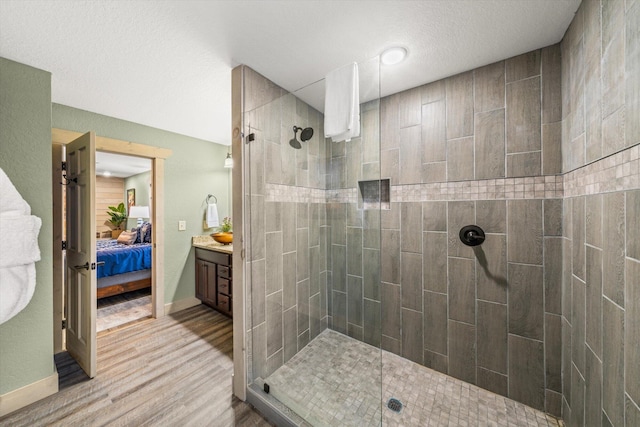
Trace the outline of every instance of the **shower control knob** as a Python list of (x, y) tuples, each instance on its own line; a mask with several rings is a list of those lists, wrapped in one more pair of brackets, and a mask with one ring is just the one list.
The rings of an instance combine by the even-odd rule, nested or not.
[(463, 227), (462, 227), (459, 233), (459, 236), (462, 243), (468, 246), (477, 246), (483, 243), (485, 239), (485, 234), (483, 230), (479, 226), (475, 225), (468, 225)]

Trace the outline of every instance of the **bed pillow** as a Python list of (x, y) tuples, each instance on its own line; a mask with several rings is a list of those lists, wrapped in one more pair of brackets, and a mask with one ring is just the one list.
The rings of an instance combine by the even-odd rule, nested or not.
[(117, 239), (117, 242), (122, 244), (129, 245), (134, 244), (137, 236), (137, 232), (133, 231), (123, 231), (119, 236)]
[(135, 227), (131, 229), (131, 232), (135, 232), (136, 234), (135, 244), (142, 243), (142, 239), (143, 237), (141, 233), (140, 227)]
[(150, 224), (152, 223), (144, 222), (140, 228), (140, 234), (142, 243), (151, 243), (151, 235), (152, 237), (151, 229), (152, 225)]

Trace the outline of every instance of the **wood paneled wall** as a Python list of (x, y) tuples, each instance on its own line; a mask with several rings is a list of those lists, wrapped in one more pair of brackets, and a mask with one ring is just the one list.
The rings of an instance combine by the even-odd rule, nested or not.
[(110, 235), (103, 236), (103, 233), (111, 231), (111, 229), (106, 223), (109, 219), (107, 212), (109, 206), (115, 206), (121, 202), (124, 202), (124, 179), (122, 178), (96, 176), (96, 232), (100, 233), (100, 237), (110, 237)]

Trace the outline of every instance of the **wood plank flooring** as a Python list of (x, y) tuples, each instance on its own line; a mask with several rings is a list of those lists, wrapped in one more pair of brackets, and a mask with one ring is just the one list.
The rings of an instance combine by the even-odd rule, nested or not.
[(107, 425), (130, 426), (264, 426), (271, 425), (249, 405), (232, 396), (231, 378), (232, 368), (232, 321), (204, 305), (200, 305), (160, 319), (145, 321), (120, 330), (102, 335), (98, 339), (98, 368), (96, 378), (88, 380), (72, 359), (64, 354), (56, 358), (60, 380), (60, 392), (6, 416), (0, 419), (0, 426), (100, 426)]

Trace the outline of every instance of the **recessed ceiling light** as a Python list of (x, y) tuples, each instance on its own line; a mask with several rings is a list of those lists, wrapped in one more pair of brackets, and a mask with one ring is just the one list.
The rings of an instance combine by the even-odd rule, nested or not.
[(112, 176), (110, 175), (112, 174), (108, 171), (104, 171), (106, 172), (103, 172), (103, 176), (106, 177)]
[(381, 62), (385, 65), (393, 65), (397, 64), (401, 62), (406, 58), (407, 52), (406, 48), (400, 47), (391, 47), (382, 52), (381, 57)]

